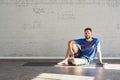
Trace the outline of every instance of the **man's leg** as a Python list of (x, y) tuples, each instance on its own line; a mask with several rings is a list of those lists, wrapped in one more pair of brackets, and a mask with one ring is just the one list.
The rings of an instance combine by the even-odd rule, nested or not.
[(78, 48), (74, 41), (69, 41), (68, 44), (68, 48), (66, 54), (66, 55), (63, 61), (62, 61), (57, 64), (68, 64), (68, 60), (69, 56), (74, 56), (74, 54), (78, 52)]

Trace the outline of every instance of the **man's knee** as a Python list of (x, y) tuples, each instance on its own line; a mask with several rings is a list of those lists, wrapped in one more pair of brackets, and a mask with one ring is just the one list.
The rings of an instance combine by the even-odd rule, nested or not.
[(74, 40), (70, 40), (69, 42), (68, 40), (68, 47), (70, 47), (71, 46), (74, 53), (77, 53), (78, 52), (78, 48), (77, 44), (75, 44)]
[(74, 40), (70, 40), (69, 42), (68, 40), (68, 46), (70, 46), (70, 44), (74, 43)]
[(72, 41), (70, 41), (72, 40), (68, 41), (68, 47), (70, 45)]
[(74, 53), (77, 53), (79, 49), (77, 45), (75, 44), (73, 44), (73, 49)]

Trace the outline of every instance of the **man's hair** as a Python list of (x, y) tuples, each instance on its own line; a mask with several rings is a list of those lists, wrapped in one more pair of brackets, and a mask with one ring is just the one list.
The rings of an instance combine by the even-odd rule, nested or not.
[(92, 29), (88, 27), (83, 30), (85, 31), (90, 30), (92, 33)]

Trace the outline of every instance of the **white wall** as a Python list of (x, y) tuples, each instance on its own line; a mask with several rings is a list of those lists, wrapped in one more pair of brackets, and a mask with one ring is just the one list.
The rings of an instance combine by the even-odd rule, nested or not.
[(62, 57), (65, 55), (67, 47), (67, 42), (71, 39), (79, 38), (84, 37), (83, 35), (83, 31), (85, 27), (89, 27), (93, 28), (93, 34), (94, 36), (99, 38), (101, 42), (101, 49), (104, 57), (119, 57), (120, 55), (119, 44), (120, 46), (120, 36), (119, 38), (120, 30), (120, 1), (118, 0), (0, 0), (0, 57)]

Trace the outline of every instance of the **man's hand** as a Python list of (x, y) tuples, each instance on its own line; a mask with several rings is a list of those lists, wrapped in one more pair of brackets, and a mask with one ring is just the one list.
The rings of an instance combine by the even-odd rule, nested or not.
[(100, 63), (97, 63), (97, 66), (102, 67), (103, 67), (108, 63), (102, 63), (104, 62)]

